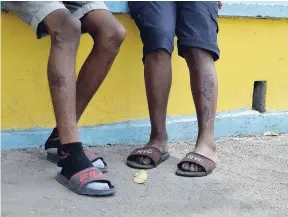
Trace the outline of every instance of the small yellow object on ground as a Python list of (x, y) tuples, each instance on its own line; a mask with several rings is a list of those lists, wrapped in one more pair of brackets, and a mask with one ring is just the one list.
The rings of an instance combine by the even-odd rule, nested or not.
[(267, 136), (278, 136), (279, 134), (280, 133), (272, 132), (266, 132), (262, 135)]
[(141, 170), (137, 172), (134, 177), (133, 181), (138, 184), (144, 184), (146, 182), (148, 175), (146, 171), (145, 170)]

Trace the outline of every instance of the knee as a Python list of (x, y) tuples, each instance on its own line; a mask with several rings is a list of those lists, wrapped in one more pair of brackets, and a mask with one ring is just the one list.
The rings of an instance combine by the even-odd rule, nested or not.
[(214, 68), (214, 60), (212, 55), (210, 52), (203, 49), (191, 47), (187, 47), (184, 51), (184, 56), (188, 64), (193, 71), (201, 71), (205, 70), (205, 71), (209, 70), (209, 72), (211, 68)]
[(126, 35), (126, 31), (124, 27), (120, 24), (117, 27), (112, 29), (112, 28), (107, 30), (102, 33), (101, 40), (96, 40), (99, 38), (94, 38), (94, 46), (99, 47), (99, 46), (107, 52), (111, 53), (112, 54), (117, 54), (119, 50), (121, 45), (125, 39)]
[(112, 31), (111, 37), (110, 37), (113, 42), (114, 39), (114, 42), (120, 46), (122, 44), (126, 37), (126, 30), (121, 24), (115, 29), (114, 34)]
[(81, 23), (78, 19), (74, 18), (71, 16), (66, 16), (59, 20), (59, 26), (49, 31), (50, 32), (52, 44), (58, 45), (58, 46), (66, 44), (74, 46), (78, 46), (80, 40), (81, 32)]

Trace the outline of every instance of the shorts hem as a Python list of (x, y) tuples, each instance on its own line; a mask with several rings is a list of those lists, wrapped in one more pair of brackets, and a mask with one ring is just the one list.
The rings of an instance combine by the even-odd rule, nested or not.
[(77, 18), (78, 19), (80, 19), (87, 14), (92, 11), (97, 10), (105, 10), (109, 11), (108, 7), (106, 6), (104, 2), (96, 2), (92, 3), (88, 3), (84, 5), (80, 8), (76, 10), (73, 14), (73, 16)]
[(212, 54), (214, 61), (217, 61), (220, 57), (220, 51), (217, 44), (215, 44), (201, 40), (195, 39), (182, 39), (178, 40), (178, 55), (182, 57), (184, 57), (183, 52), (184, 48), (189, 47), (193, 47), (203, 49), (208, 51)]
[(167, 44), (169, 43), (162, 43), (164, 42), (159, 43), (155, 42), (156, 43), (149, 43), (149, 46), (148, 44), (147, 46), (148, 43), (144, 43), (143, 56), (142, 60), (143, 60), (144, 63), (145, 61), (145, 59), (147, 55), (148, 54), (158, 49), (165, 49), (171, 56), (172, 52), (173, 54), (174, 48), (173, 44), (169, 45)]
[(51, 2), (51, 3), (46, 5), (35, 14), (32, 19), (30, 24), (36, 33), (37, 34), (37, 38), (39, 39), (47, 35), (47, 33), (37, 31), (38, 29), (39, 24), (51, 13), (56, 10), (60, 9), (64, 9), (68, 11), (69, 11), (62, 3), (58, 2)]

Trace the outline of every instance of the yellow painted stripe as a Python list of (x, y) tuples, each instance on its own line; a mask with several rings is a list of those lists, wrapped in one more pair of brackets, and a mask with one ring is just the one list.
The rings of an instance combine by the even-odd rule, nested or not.
[[(288, 90), (288, 20), (229, 18), (220, 18), (219, 44), (221, 49), (221, 60), (216, 64), (219, 77), (219, 94), (218, 111), (237, 110), (243, 108), (251, 108), (252, 101), (253, 81), (258, 80), (267, 80), (267, 110), (288, 110), (287, 94)], [(51, 127), (55, 125), (50, 99), (46, 71), (46, 67), (49, 50), (50, 39), (37, 40), (31, 28), (24, 24), (11, 14), (2, 14), (2, 64), (1, 68), (2, 74), (2, 129), (25, 129), (33, 127)], [(127, 14), (117, 15), (117, 17), (127, 30), (127, 37), (113, 66), (111, 72), (90, 104), (81, 121), (80, 125), (92, 125), (136, 119), (148, 118), (143, 75), (143, 66), (141, 61), (142, 53), (142, 47), (138, 31), (134, 23)], [(190, 92), (188, 70), (184, 60), (177, 56), (176, 50), (173, 55), (173, 81), (168, 112), (170, 116), (176, 116), (196, 114)], [(81, 67), (91, 48), (92, 42), (88, 35), (83, 35), (77, 58), (77, 71)]]

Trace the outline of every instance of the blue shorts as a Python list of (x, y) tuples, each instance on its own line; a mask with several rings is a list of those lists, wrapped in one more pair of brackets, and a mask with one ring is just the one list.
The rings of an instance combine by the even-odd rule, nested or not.
[(218, 24), (217, 17), (218, 19), (218, 9), (216, 1), (203, 2), (195, 1), (169, 1), (171, 2), (163, 1), (143, 1), (139, 2), (133, 1), (129, 1), (128, 3), (130, 10), (131, 16), (139, 29), (142, 42), (143, 42), (143, 61), (148, 53), (161, 48), (172, 54), (174, 47), (174, 37), (177, 36), (178, 54), (183, 58), (183, 50), (188, 47), (194, 47), (203, 49), (209, 51), (212, 55), (215, 61), (219, 59), (220, 51), (217, 44)]

